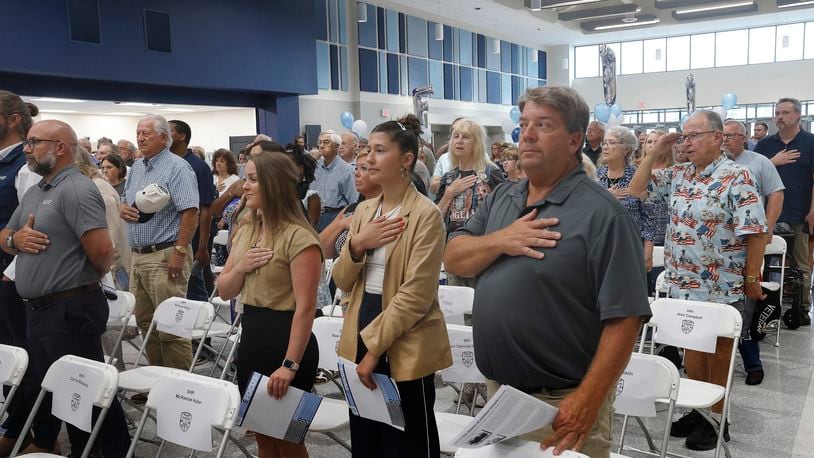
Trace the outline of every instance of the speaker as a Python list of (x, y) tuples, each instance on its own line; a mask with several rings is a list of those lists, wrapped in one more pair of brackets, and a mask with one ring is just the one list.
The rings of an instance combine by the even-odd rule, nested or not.
[(146, 45), (147, 51), (171, 52), (171, 40), (170, 21), (169, 14), (151, 10), (144, 10), (144, 24)]

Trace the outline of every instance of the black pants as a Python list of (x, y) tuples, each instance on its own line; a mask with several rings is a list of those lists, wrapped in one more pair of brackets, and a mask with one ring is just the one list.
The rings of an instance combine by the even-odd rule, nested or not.
[[(29, 307), (27, 311), (30, 354), (30, 367), (34, 367), (37, 374), (45, 374), (49, 366), (63, 356), (74, 355), (102, 362), (104, 358), (101, 342), (101, 334), (104, 333), (109, 313), (107, 301), (101, 289), (78, 296), (39, 307)], [(114, 398), (96, 441), (96, 446), (106, 458), (124, 457), (129, 447), (130, 439), (123, 410), (117, 399)], [(43, 426), (43, 433), (36, 436), (33, 441), (37, 446), (50, 449), (56, 440), (61, 426), (61, 421), (49, 415), (48, 421)], [(77, 456), (81, 454), (89, 438), (89, 434), (71, 425), (67, 425), (73, 455)], [(49, 393), (40, 407), (40, 414), (51, 411), (51, 396)], [(92, 416), (94, 423), (101, 409), (94, 407)]]
[[(440, 443), (433, 409), (435, 400), (434, 373), (416, 380), (397, 382), (405, 421), (405, 430), (401, 431), (383, 423), (366, 419), (350, 414), (350, 421), (352, 457), (389, 457), (401, 458), (440, 457)], [(359, 331), (365, 328), (381, 311), (381, 296), (365, 293), (359, 317)], [(387, 357), (382, 356), (374, 372), (390, 375), (390, 369)], [(356, 362), (360, 363), (367, 352), (367, 349), (359, 335)]]

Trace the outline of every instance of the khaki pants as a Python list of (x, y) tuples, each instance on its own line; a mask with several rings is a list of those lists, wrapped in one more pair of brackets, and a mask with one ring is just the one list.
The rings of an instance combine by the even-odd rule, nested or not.
[[(609, 458), (612, 438), (613, 410), (612, 406), (615, 398), (615, 392), (611, 390), (599, 410), (596, 421), (591, 430), (580, 452), (593, 458)], [(558, 407), (564, 398), (573, 392), (575, 388), (570, 389), (548, 390), (533, 394), (534, 397), (552, 405)], [(521, 439), (537, 442), (542, 442), (554, 433), (551, 425), (546, 427), (520, 436)], [(500, 386), (498, 382), (491, 380), (487, 380), (487, 395), (489, 399), (496, 393)]]
[[(134, 294), (136, 300), (135, 315), (138, 326), (144, 336), (151, 323), (155, 311), (161, 302), (171, 297), (186, 297), (188, 280), (190, 275), (192, 260), (192, 253), (187, 254), (180, 278), (176, 281), (171, 281), (167, 275), (167, 268), (169, 257), (174, 250), (173, 246), (153, 253), (145, 254), (133, 253), (130, 283), (130, 292)], [(151, 365), (170, 367), (184, 370), (188, 370), (192, 362), (192, 348), (190, 340), (158, 331), (154, 329), (145, 349), (148, 360)]]
[(809, 234), (804, 232), (805, 224), (792, 224), (790, 226), (795, 235), (794, 244), (792, 249), (792, 255), (789, 259), (792, 267), (799, 269), (803, 274), (803, 283), (801, 286), (803, 291), (802, 306), (803, 310), (807, 313), (811, 308), (810, 290), (811, 288), (811, 251), (809, 248)]

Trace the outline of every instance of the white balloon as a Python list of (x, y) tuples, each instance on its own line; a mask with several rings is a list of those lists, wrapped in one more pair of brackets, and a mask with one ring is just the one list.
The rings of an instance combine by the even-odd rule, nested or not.
[(361, 137), (365, 136), (368, 128), (366, 122), (362, 120), (357, 120), (353, 122), (351, 130), (355, 133)]
[(507, 119), (502, 122), (502, 128), (504, 133), (510, 136), (512, 132), (516, 126), (516, 125), (511, 119)]
[(712, 110), (720, 116), (722, 120), (726, 120), (727, 118), (727, 110), (722, 107), (716, 107)]
[(621, 124), (621, 117), (611, 113), (609, 117), (608, 122), (605, 124), (609, 127), (613, 127), (617, 126)]

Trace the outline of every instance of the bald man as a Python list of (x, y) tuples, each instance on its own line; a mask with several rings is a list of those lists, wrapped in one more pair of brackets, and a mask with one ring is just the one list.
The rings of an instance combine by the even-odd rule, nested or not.
[[(104, 358), (101, 341), (109, 313), (107, 300), (99, 285), (100, 278), (107, 273), (113, 263), (113, 246), (107, 227), (104, 203), (98, 189), (91, 180), (81, 174), (75, 164), (77, 138), (72, 128), (61, 121), (49, 120), (33, 124), (23, 145), (28, 168), (44, 178), (28, 191), (0, 235), (2, 250), (17, 256), (15, 286), (27, 309), (30, 367), (40, 381), (50, 365), (64, 355), (74, 355), (102, 362)], [(125, 456), (130, 441), (121, 405), (114, 399), (96, 442), (105, 456)], [(81, 454), (90, 434), (68, 424), (68, 431), (74, 456)], [(42, 444), (54, 444), (59, 433), (61, 421), (49, 415), (43, 438), (37, 438)], [(50, 398), (41, 405), (41, 413), (51, 411)]]
[(585, 145), (582, 152), (585, 155), (596, 165), (601, 153), (601, 144), (604, 138), (605, 130), (604, 124), (598, 121), (593, 121), (589, 123), (586, 132), (586, 136)]

